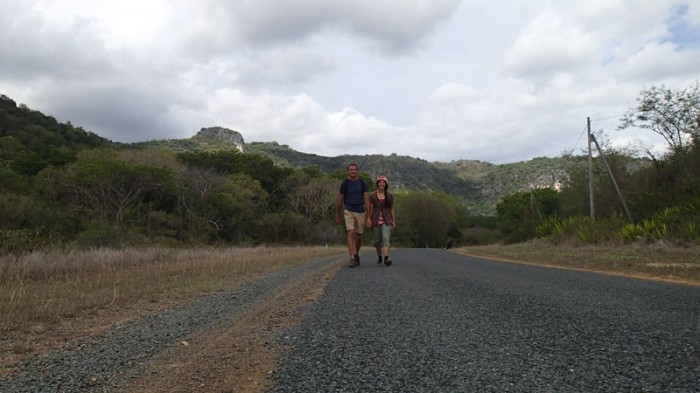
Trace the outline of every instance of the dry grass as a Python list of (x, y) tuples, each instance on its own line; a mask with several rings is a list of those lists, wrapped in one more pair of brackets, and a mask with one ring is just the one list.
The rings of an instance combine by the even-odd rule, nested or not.
[(580, 246), (554, 245), (545, 241), (532, 241), (532, 242), (503, 246), (502, 245), (463, 247), (453, 251), (470, 255), (501, 259), (511, 261), (602, 272), (700, 285), (700, 247), (675, 247), (665, 243), (651, 244), (635, 244), (620, 246)]
[(340, 254), (342, 248), (310, 247), (246, 248), (177, 250), (164, 248), (115, 250), (106, 249), (71, 253), (52, 252), (27, 254), (19, 257), (7, 256), (0, 258), (0, 345), (59, 325), (70, 319), (90, 318), (107, 310), (142, 304), (154, 303), (171, 304), (209, 293), (233, 287), (261, 272), (306, 262), (317, 257)]

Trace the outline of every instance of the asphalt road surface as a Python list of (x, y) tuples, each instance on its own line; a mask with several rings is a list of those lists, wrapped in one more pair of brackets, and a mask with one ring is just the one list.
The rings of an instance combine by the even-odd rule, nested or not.
[(583, 272), (480, 260), (437, 249), (398, 249), (393, 252), (394, 265), (387, 267), (376, 264), (374, 253), (364, 252), (361, 267), (341, 269), (329, 283), (320, 299), (309, 307), (301, 323), (281, 339), (290, 347), (273, 376), (277, 384), (270, 392), (700, 392), (700, 287), (665, 283)]

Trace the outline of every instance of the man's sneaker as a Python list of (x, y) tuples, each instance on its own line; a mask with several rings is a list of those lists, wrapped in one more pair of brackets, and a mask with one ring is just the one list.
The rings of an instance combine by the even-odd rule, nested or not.
[(389, 266), (393, 263), (392, 262), (391, 258), (387, 258), (384, 262), (385, 266)]
[(359, 255), (355, 255), (354, 257), (355, 265), (358, 266), (360, 265), (360, 259)]
[(353, 258), (351, 258), (348, 266), (350, 268), (354, 268), (356, 265), (356, 260)]

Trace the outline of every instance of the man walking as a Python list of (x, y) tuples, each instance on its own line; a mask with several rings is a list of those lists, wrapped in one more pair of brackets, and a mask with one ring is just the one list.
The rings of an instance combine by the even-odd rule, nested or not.
[(348, 178), (343, 181), (340, 186), (339, 195), (336, 206), (336, 223), (341, 225), (341, 211), (347, 235), (347, 244), (351, 259), (349, 265), (350, 268), (360, 265), (359, 251), (360, 251), (366, 218), (366, 213), (369, 208), (368, 187), (366, 182), (358, 177), (359, 167), (356, 163), (352, 162), (347, 166), (348, 174)]

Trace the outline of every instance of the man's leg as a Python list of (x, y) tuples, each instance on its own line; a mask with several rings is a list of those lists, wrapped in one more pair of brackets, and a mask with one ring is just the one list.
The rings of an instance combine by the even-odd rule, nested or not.
[(357, 251), (356, 250), (356, 240), (355, 229), (357, 224), (355, 218), (353, 214), (347, 210), (344, 210), (344, 216), (346, 231), (346, 236), (348, 249), (351, 260), (349, 266), (354, 268), (356, 260), (355, 256)]
[(358, 265), (360, 264), (360, 259), (359, 255), (362, 244), (362, 235), (364, 231), (365, 221), (366, 216), (364, 213), (360, 214), (359, 213), (354, 216), (355, 220), (355, 232), (356, 236), (355, 241), (355, 259)]
[(354, 230), (348, 230), (347, 233), (347, 243), (350, 256), (352, 259), (356, 253), (356, 235)]

